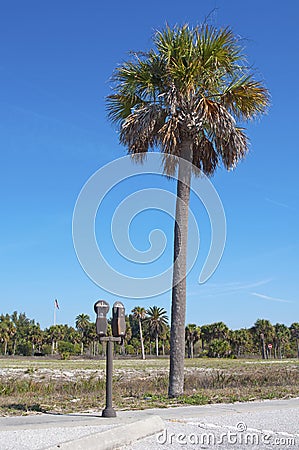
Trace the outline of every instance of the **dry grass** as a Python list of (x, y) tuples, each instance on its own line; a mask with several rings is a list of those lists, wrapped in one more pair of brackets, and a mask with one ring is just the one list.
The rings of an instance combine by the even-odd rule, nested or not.
[[(271, 398), (285, 398), (299, 396), (299, 364), (297, 360), (278, 361), (226, 360), (202, 359), (186, 360), (185, 381), (185, 395), (179, 398), (171, 400), (167, 398), (168, 376), (168, 359), (153, 359), (144, 361), (138, 360), (115, 360), (114, 365), (114, 403), (117, 408), (130, 409), (136, 408), (163, 407), (186, 404), (200, 404), (242, 401)], [(13, 358), (2, 358), (0, 362), (0, 415), (23, 414), (34, 412), (60, 412), (101, 411), (105, 405), (105, 361), (85, 360), (72, 360), (68, 361)]]

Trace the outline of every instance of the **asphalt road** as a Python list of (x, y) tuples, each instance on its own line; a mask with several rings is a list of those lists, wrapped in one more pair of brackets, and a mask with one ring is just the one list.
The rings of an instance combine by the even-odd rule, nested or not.
[[(96, 442), (101, 442), (101, 433), (111, 430), (112, 436), (118, 436), (117, 427), (136, 423), (136, 427), (130, 427), (130, 437), (134, 442), (134, 429), (138, 429), (137, 422), (159, 415), (165, 424), (165, 430), (126, 446), (121, 446), (122, 450), (181, 449), (232, 449), (245, 450), (278, 449), (299, 450), (299, 399), (294, 399), (257, 402), (184, 407), (138, 411), (119, 411), (116, 419), (102, 419), (99, 414), (78, 415), (54, 415), (46, 414), (31, 416), (0, 418), (0, 450), (26, 450), (45, 449), (52, 446), (57, 446), (66, 441), (73, 441), (72, 449), (82, 448), (75, 443), (82, 442), (83, 436), (96, 437)], [(99, 448), (87, 443), (84, 448)], [(122, 433), (124, 438), (126, 433)]]
[(187, 449), (202, 449), (225, 450), (230, 449), (247, 450), (278, 449), (299, 450), (299, 399), (254, 402), (250, 403), (239, 403), (227, 405), (210, 405), (199, 407), (173, 408), (165, 410), (156, 411), (165, 422), (165, 431), (141, 440), (130, 446), (124, 446), (121, 450), (145, 450), (158, 449), (162, 450)]

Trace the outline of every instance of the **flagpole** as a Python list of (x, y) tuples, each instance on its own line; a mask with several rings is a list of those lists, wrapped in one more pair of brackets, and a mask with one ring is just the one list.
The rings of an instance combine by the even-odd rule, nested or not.
[(55, 300), (54, 303), (54, 327), (56, 324), (56, 309)]

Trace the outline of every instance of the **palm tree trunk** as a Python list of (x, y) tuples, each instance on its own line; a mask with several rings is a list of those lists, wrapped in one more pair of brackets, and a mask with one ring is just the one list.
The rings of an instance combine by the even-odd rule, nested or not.
[(142, 326), (141, 321), (139, 318), (139, 323), (140, 339), (141, 345), (142, 357), (143, 361), (145, 359), (145, 355), (144, 346), (143, 337)]
[(7, 355), (7, 350), (8, 342), (6, 339), (4, 342), (4, 355)]
[[(188, 219), (190, 192), (191, 170), (190, 165), (180, 161), (179, 166), (179, 173), (177, 185), (176, 217), (174, 231), (174, 256), (173, 277), (172, 300), (171, 322), (170, 343), (170, 362), (169, 385), (168, 393), (169, 397), (177, 397), (183, 393), (184, 383), (185, 333), (186, 301), (186, 269), (187, 251), (188, 229)], [(192, 160), (192, 143), (188, 140), (182, 144), (181, 157), (190, 163)]]
[(158, 334), (156, 334), (156, 339), (155, 337), (156, 345), (156, 356), (158, 357), (159, 356), (159, 352), (158, 345), (159, 344), (158, 339)]
[(265, 342), (264, 338), (261, 339), (262, 351), (262, 359), (267, 359), (265, 344)]

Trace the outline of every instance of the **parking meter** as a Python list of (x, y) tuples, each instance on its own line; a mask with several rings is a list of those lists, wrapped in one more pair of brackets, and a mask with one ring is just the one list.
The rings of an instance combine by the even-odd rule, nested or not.
[(101, 337), (106, 336), (107, 332), (107, 324), (108, 324), (106, 316), (109, 310), (109, 305), (106, 301), (102, 300), (98, 300), (94, 305), (94, 309), (96, 314), (97, 314), (96, 323), (96, 330), (97, 334)]
[(112, 333), (114, 337), (124, 337), (125, 335), (126, 330), (125, 315), (125, 309), (123, 303), (122, 303), (118, 301), (114, 303), (112, 310)]

